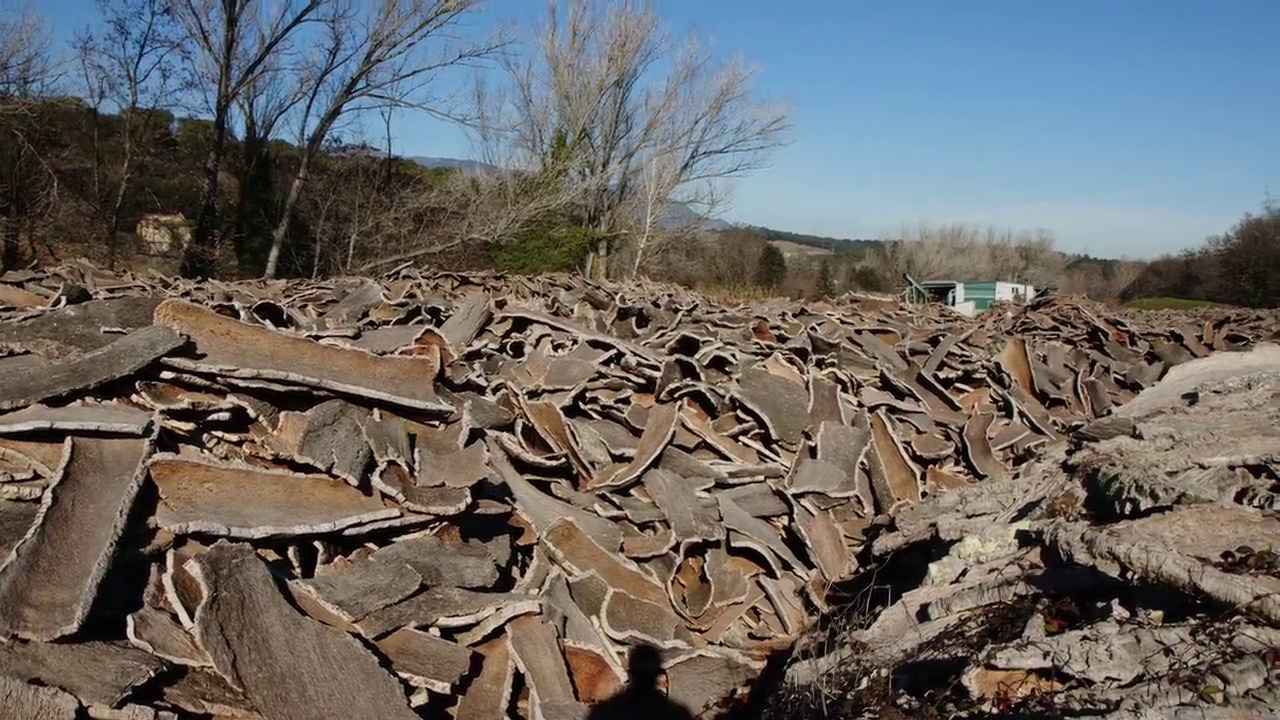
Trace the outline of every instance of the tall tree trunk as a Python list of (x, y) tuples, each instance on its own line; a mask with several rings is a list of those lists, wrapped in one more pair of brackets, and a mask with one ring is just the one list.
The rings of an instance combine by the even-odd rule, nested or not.
[(4, 224), (4, 231), (2, 241), (3, 246), (0, 250), (0, 270), (10, 270), (17, 269), (20, 257), (19, 249), (20, 233), (20, 220), (15, 216), (7, 216), (3, 218)]
[(280, 219), (273, 233), (271, 246), (263, 277), (269, 279), (274, 278), (278, 269), (278, 263), (281, 250), (291, 224), (292, 215), (299, 199), (303, 186), (308, 178), (312, 159), (314, 153), (309, 150), (303, 155), (299, 169), (290, 186), (288, 194), (285, 200)]
[(269, 247), (269, 229), (275, 226), (274, 208), (275, 190), (272, 174), (272, 158), (265, 134), (251, 121), (246, 128), (242, 151), (243, 169), (239, 179), (239, 195), (237, 203), (233, 239), (236, 255), (242, 274), (259, 273), (265, 264), (265, 252)]
[(219, 175), (224, 154), (229, 107), (234, 98), (232, 88), (233, 60), (236, 56), (236, 44), (240, 15), (228, 9), (223, 21), (220, 59), (214, 111), (212, 145), (209, 149), (203, 172), (204, 180), (200, 206), (191, 241), (184, 250), (181, 271), (187, 277), (208, 278), (216, 269), (216, 235), (218, 228), (217, 196)]
[(217, 202), (218, 182), (224, 151), (227, 118), (224, 106), (215, 114), (212, 143), (205, 161), (203, 172), (204, 179), (200, 205), (191, 241), (185, 249), (180, 272), (187, 277), (206, 278), (212, 275), (216, 267), (216, 228), (218, 223)]
[(108, 259), (108, 267), (114, 269), (117, 256), (117, 233), (123, 205), (126, 198), (132, 171), (133, 151), (133, 142), (127, 139), (121, 169), (121, 177), (112, 204), (105, 220), (104, 239), (106, 243)]

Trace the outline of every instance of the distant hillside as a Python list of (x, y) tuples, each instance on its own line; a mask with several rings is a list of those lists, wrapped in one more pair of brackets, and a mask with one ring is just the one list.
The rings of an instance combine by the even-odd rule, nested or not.
[(482, 162), (464, 159), (442, 157), (412, 156), (407, 159), (429, 168), (456, 168), (467, 174), (496, 170), (495, 166)]
[(861, 257), (881, 245), (883, 241), (876, 239), (851, 239), (812, 235), (792, 232), (757, 226), (744, 225), (736, 227), (737, 230), (749, 232), (784, 249), (790, 249), (807, 254), (829, 254)]
[(671, 203), (659, 220), (659, 226), (665, 228), (671, 228), (689, 225), (700, 218), (704, 221), (707, 229), (714, 231), (721, 231), (734, 227), (731, 223), (715, 218), (707, 218), (702, 216), (685, 204), (681, 203)]

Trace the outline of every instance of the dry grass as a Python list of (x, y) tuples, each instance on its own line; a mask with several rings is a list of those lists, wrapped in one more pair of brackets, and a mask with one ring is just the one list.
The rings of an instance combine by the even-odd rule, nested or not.
[(742, 283), (744, 284), (720, 284), (708, 286), (700, 289), (700, 293), (709, 298), (725, 303), (758, 301), (784, 297), (779, 291), (758, 285)]

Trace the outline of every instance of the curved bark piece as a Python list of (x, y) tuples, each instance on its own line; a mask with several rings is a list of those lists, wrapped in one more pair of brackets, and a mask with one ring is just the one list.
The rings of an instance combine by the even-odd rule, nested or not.
[(79, 717), (80, 704), (75, 697), (53, 688), (37, 686), (0, 676), (0, 706), (16, 720), (75, 720)]
[(194, 667), (203, 667), (211, 665), (209, 658), (183, 626), (165, 611), (151, 606), (145, 606), (126, 617), (126, 636), (133, 645), (155, 656), (176, 664)]
[(161, 297), (121, 297), (117, 298), (93, 300), (85, 303), (69, 305), (44, 312), (37, 316), (23, 321), (6, 323), (4, 336), (0, 340), (0, 347), (9, 346), (29, 348), (42, 355), (56, 359), (94, 351), (111, 344), (120, 336), (102, 331), (104, 327), (131, 331), (152, 325), (154, 309), (161, 303)]
[(115, 706), (124, 700), (134, 688), (145, 683), (165, 668), (165, 663), (147, 652), (116, 642), (93, 642), (80, 643), (22, 643), (0, 644), (0, 676), (27, 681), (33, 681), (71, 693), (83, 702)]
[(437, 486), (442, 485), (452, 488), (469, 488), (491, 474), (489, 462), (490, 451), (487, 444), (478, 440), (461, 449), (446, 454), (421, 445), (417, 448), (417, 485), (422, 486)]
[(35, 405), (0, 415), (0, 435), (40, 432), (115, 434), (141, 436), (147, 434), (153, 420), (153, 414), (124, 405), (96, 403), (80, 403), (70, 405), (51, 407), (43, 405)]
[(820, 425), (829, 423), (837, 425), (841, 425), (846, 422), (844, 403), (840, 400), (839, 385), (811, 370), (808, 377), (810, 398), (808, 408), (808, 413), (813, 423)]
[(843, 579), (849, 575), (853, 566), (853, 558), (839, 527), (827, 513), (814, 511), (801, 502), (796, 504), (794, 512), (797, 531), (807, 546), (811, 558), (828, 581), (833, 582)]
[(45, 307), (50, 301), (47, 297), (26, 291), (21, 288), (6, 284), (0, 284), (0, 308), (7, 307), (19, 309), (31, 309)]
[(626, 671), (613, 650), (613, 646), (597, 623), (587, 615), (572, 596), (564, 574), (557, 571), (546, 583), (544, 597), (549, 610), (557, 615), (556, 624), (563, 627), (561, 634), (566, 665), (578, 699), (584, 702), (598, 702), (611, 696), (625, 685)]
[(170, 328), (159, 326), (152, 326), (137, 330), (102, 347), (66, 361), (11, 369), (0, 388), (0, 410), (8, 410), (91, 389), (133, 373), (184, 344), (185, 340)]
[(552, 497), (540, 491), (521, 475), (511, 464), (504, 449), (490, 436), (490, 461), (494, 469), (512, 492), (517, 509), (528, 519), (538, 533), (544, 533), (562, 518), (570, 518), (596, 542), (610, 552), (615, 552), (622, 544), (622, 532), (613, 522)]
[(643, 433), (637, 445), (634, 458), (619, 471), (613, 474), (606, 472), (598, 474), (588, 487), (592, 489), (604, 488), (617, 489), (629, 486), (637, 482), (648, 468), (656, 462), (670, 444), (680, 420), (680, 403), (662, 403), (650, 408)]
[(645, 643), (658, 647), (673, 648), (688, 647), (692, 639), (679, 616), (671, 609), (670, 602), (664, 597), (661, 601), (651, 602), (636, 597), (625, 590), (610, 588), (606, 594), (601, 612), (600, 621), (605, 633), (614, 640), (630, 644)]
[(758, 366), (753, 366), (744, 371), (738, 381), (739, 387), (738, 396), (747, 408), (762, 419), (771, 434), (783, 445), (792, 448), (798, 447), (803, 439), (803, 433), (811, 426), (808, 392), (804, 385), (795, 383)]
[(145, 478), (146, 459), (153, 447), (153, 438), (82, 438), (67, 438), (63, 463), (58, 476), (44, 495), (40, 511), (28, 533), (12, 551), (0, 569), (0, 633), (41, 641), (53, 640), (76, 632), (85, 620), (112, 559), (135, 498)]
[(642, 600), (659, 604), (670, 603), (663, 587), (630, 563), (614, 555), (598, 544), (573, 521), (566, 518), (553, 523), (540, 538), (540, 543), (547, 553), (560, 564), (578, 574), (593, 572), (611, 587), (621, 589)]
[(279, 592), (266, 567), (250, 547), (221, 541), (189, 562), (191, 572), (204, 588), (204, 601), (196, 612), (196, 636), (208, 653), (216, 670), (234, 686), (240, 688), (259, 711), (272, 720), (329, 720), (337, 716), (349, 720), (418, 720), (418, 715), (410, 709), (400, 685), (354, 637), (297, 613)]
[(737, 690), (745, 688), (753, 682), (763, 668), (759, 662), (748, 662), (745, 658), (733, 656), (729, 652), (701, 649), (675, 657), (666, 664), (668, 679), (668, 697), (688, 709), (694, 717), (708, 717)]
[(385, 507), (381, 501), (364, 495), (345, 483), (326, 476), (301, 474), (220, 463), (209, 459), (191, 459), (168, 454), (155, 456), (150, 465), (150, 475), (161, 497), (154, 517), (160, 526), (176, 534), (202, 534), (253, 539), (321, 534), (400, 516), (399, 509)]
[(232, 720), (267, 720), (257, 712), (239, 689), (233, 687), (213, 669), (190, 669), (162, 690), (162, 698), (166, 705), (194, 714), (205, 715)]
[(394, 672), (414, 686), (421, 687), (440, 694), (449, 694), (470, 669), (474, 653), (470, 649), (419, 630), (402, 629), (376, 641), (375, 646), (389, 661)]
[(503, 635), (476, 648), (482, 659), (481, 670), (459, 699), (455, 715), (456, 720), (488, 720), (505, 717), (512, 696), (515, 672), (515, 665), (507, 635)]
[(921, 499), (920, 471), (909, 461), (883, 410), (871, 414), (869, 419), (871, 432), (871, 486), (881, 513), (893, 514), (902, 503), (917, 502)]
[(487, 293), (480, 291), (473, 291), (456, 304), (450, 316), (439, 328), (440, 335), (448, 342), (450, 351), (454, 357), (460, 356), (484, 327), (492, 319), (491, 298)]
[(363, 636), (376, 639), (401, 628), (420, 628), (434, 626), (445, 628), (465, 628), (489, 622), (495, 629), (516, 616), (539, 612), (542, 606), (538, 597), (522, 593), (478, 592), (459, 588), (441, 587), (431, 588), (392, 605), (374, 611), (355, 624)]
[(995, 418), (994, 413), (980, 413), (973, 413), (965, 424), (962, 435), (967, 459), (971, 467), (980, 477), (995, 480), (1004, 480), (1008, 475), (1008, 470), (995, 455), (987, 433)]
[(705, 504), (700, 500), (689, 481), (660, 469), (654, 469), (644, 475), (643, 481), (646, 492), (652, 498), (664, 515), (672, 531), (679, 541), (718, 541), (724, 538), (725, 530), (715, 506)]
[(748, 542), (763, 550), (765, 557), (776, 557), (786, 562), (792, 569), (807, 572), (808, 567), (802, 563), (782, 540), (777, 531), (768, 523), (752, 516), (726, 495), (720, 494), (717, 498), (725, 526), (730, 530), (739, 532), (739, 542)]
[(1031, 394), (1034, 390), (1034, 383), (1025, 339), (1021, 337), (1013, 337), (1008, 340), (1004, 348), (995, 359), (997, 363), (1024, 393)]
[[(514, 620), (508, 625), (507, 633), (516, 665), (524, 677), (530, 691), (530, 712), (532, 720), (555, 720), (562, 717), (569, 717), (564, 712), (577, 703), (555, 628), (537, 616), (527, 615)], [(551, 708), (556, 708), (558, 712), (550, 713)]]
[(432, 384), (439, 371), (439, 364), (432, 359), (417, 357), (379, 357), (360, 350), (327, 346), (305, 338), (289, 336), (223, 316), (185, 301), (169, 299), (155, 309), (155, 323), (169, 327), (191, 338), (202, 355), (200, 359), (167, 358), (166, 362), (181, 369), (208, 372), (235, 378), (269, 380), (312, 387), (398, 405), (427, 412), (450, 414), (455, 409), (436, 398)]
[(529, 421), (548, 444), (554, 452), (565, 453), (580, 478), (578, 487), (588, 483), (593, 475), (593, 471), (584, 459), (571, 432), (564, 415), (557, 404), (547, 401), (524, 401), (522, 406)]
[(495, 322), (513, 318), (518, 318), (541, 324), (570, 333), (582, 339), (605, 344), (649, 361), (655, 367), (661, 367), (662, 360), (646, 347), (618, 337), (587, 331), (575, 324), (571, 321), (529, 308), (509, 305), (495, 315)]

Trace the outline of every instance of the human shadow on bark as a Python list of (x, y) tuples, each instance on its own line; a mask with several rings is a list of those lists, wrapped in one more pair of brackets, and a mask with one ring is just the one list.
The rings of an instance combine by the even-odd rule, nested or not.
[(629, 655), (628, 664), (628, 684), (615, 695), (593, 707), (586, 720), (692, 720), (693, 716), (688, 708), (670, 699), (659, 685), (663, 675), (661, 656), (657, 648), (646, 644), (634, 646)]

